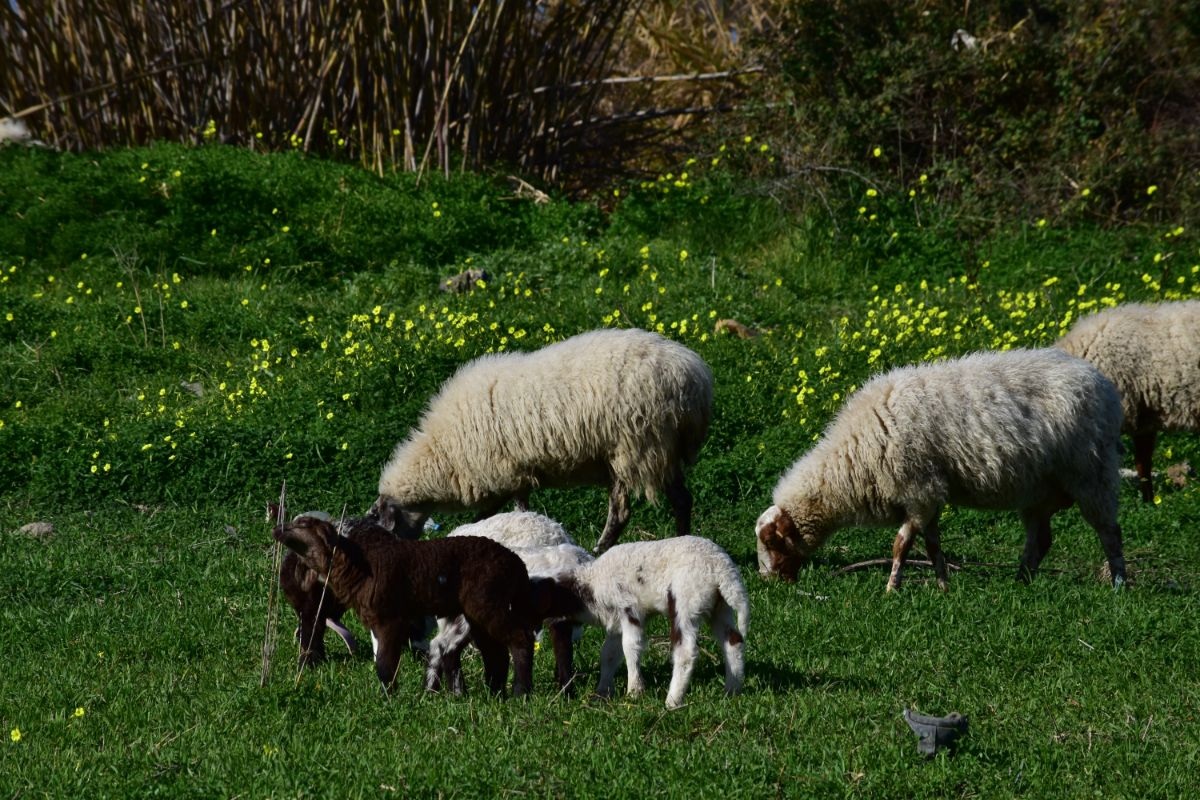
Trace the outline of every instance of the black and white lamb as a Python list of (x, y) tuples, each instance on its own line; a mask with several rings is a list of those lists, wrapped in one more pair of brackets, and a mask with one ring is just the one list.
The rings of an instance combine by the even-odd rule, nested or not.
[(502, 692), (511, 655), (513, 667), (512, 695), (526, 695), (532, 687), (533, 632), (537, 623), (528, 576), (523, 561), (506, 548), (490, 539), (465, 536), (426, 541), (404, 541), (365, 517), (341, 535), (333, 522), (304, 516), (273, 529), (273, 536), (298, 555), (305, 566), (314, 571), (341, 605), (352, 609), (371, 632), (377, 676), (387, 691), (392, 685), (411, 629), (425, 616), (448, 617), (463, 615), (471, 626), (472, 638), (483, 656), (485, 680), (492, 692)]
[[(524, 562), (531, 581), (538, 618), (549, 627), (555, 657), (557, 682), (561, 690), (569, 692), (574, 676), (573, 655), (574, 643), (579, 637), (579, 624), (556, 613), (552, 604), (554, 595), (547, 582), (561, 582), (580, 566), (593, 560), (591, 555), (577, 546), (560, 523), (534, 512), (523, 511), (498, 514), (478, 522), (459, 526), (449, 536), (479, 536), (493, 540), (509, 548)], [(428, 690), (437, 690), (444, 680), (455, 694), (464, 692), (461, 669), (461, 653), (470, 639), (471, 629), (466, 619), (460, 616), (454, 619), (438, 619), (438, 634), (430, 642), (426, 684)]]
[(1158, 431), (1183, 431), (1200, 432), (1200, 300), (1154, 304), (1124, 304), (1079, 319), (1056, 345), (1065, 351), (1089, 361), (1114, 383), (1121, 397), (1124, 415), (1124, 431), (1132, 436), (1133, 453), (1142, 499), (1147, 502), (1153, 501), (1152, 459)]
[(629, 520), (629, 494), (640, 490), (651, 500), (664, 492), (674, 513), (678, 535), (690, 532), (692, 497), (685, 485), (684, 470), (694, 462), (707, 435), (712, 412), (713, 387), (711, 370), (695, 352), (658, 334), (636, 329), (605, 329), (585, 333), (535, 351), (486, 355), (465, 365), (442, 386), (425, 411), (417, 429), (396, 447), (379, 480), (378, 514), (385, 516), (389, 500), (401, 508), (406, 525), (416, 528), (431, 511), (472, 509), (487, 517), (512, 500), (524, 509), (532, 488), (600, 484), (610, 489), (608, 517), (596, 547), (599, 553), (615, 543)]
[(893, 564), (887, 587), (890, 592), (900, 584), (902, 564), (918, 533), (922, 534), (940, 586), (946, 588), (947, 572), (939, 541), (938, 517), (946, 503), (978, 508), (1018, 510), (1025, 524), (1026, 542), (1018, 573), (1020, 580), (1031, 579), (1051, 545), (1051, 515), (1074, 504), (1099, 536), (1115, 586), (1125, 582), (1125, 565), (1117, 513), (1119, 488), (1121, 405), (1115, 386), (1089, 363), (1052, 348), (975, 354), (957, 360), (899, 368), (873, 379), (849, 398), (820, 441), (777, 482), (773, 504), (757, 519), (756, 532), (760, 573), (794, 580), (798, 569), (833, 532), (845, 526), (901, 524), (893, 546)]

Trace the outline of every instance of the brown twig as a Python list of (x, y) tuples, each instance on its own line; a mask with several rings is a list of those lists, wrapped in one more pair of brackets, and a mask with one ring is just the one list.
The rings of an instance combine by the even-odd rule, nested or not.
[[(260, 679), (260, 687), (265, 686), (269, 676), (271, 661), (277, 644), (278, 610), (278, 579), (282, 557), (282, 544), (276, 541), (272, 551), (272, 569), (269, 587), (267, 615), (262, 648), (262, 665)], [(281, 525), (285, 522), (286, 494), (286, 481), (283, 482), (281, 489), (276, 522)]]

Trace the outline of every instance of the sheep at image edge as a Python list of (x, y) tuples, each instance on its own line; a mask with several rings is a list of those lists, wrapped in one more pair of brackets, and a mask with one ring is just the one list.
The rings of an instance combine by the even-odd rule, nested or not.
[(653, 502), (660, 491), (666, 495), (675, 517), (677, 535), (690, 532), (692, 497), (684, 482), (684, 469), (694, 463), (706, 437), (712, 413), (712, 372), (695, 352), (658, 334), (636, 329), (606, 329), (585, 333), (534, 351), (486, 355), (464, 365), (432, 398), (416, 430), (397, 446), (381, 474), (375, 511), (384, 525), (418, 526), (431, 511), (472, 509), (487, 517), (512, 499), (523, 509), (532, 490), (540, 486), (601, 485), (610, 487), (608, 518), (595, 550), (600, 553), (615, 543), (629, 520), (629, 494), (640, 490)]
[(922, 535), (941, 589), (946, 587), (947, 568), (939, 543), (938, 518), (944, 504), (1020, 512), (1027, 537), (1017, 577), (1030, 580), (1051, 546), (1050, 516), (1074, 503), (1099, 536), (1115, 586), (1124, 584), (1125, 566), (1117, 514), (1120, 458), (1121, 405), (1115, 386), (1089, 363), (1052, 348), (975, 354), (957, 360), (899, 368), (871, 380), (847, 400), (821, 440), (782, 477), (774, 489), (773, 504), (759, 518), (756, 526), (759, 572), (794, 580), (799, 567), (834, 531), (845, 526), (899, 524), (887, 590), (899, 586), (903, 562), (918, 532)]
[(1154, 499), (1151, 465), (1158, 431), (1200, 431), (1200, 300), (1155, 304), (1125, 304), (1080, 318), (1056, 345), (1065, 351), (1089, 361), (1114, 383), (1121, 397), (1124, 414), (1124, 432), (1132, 435), (1133, 453), (1143, 501), (1150, 502)]

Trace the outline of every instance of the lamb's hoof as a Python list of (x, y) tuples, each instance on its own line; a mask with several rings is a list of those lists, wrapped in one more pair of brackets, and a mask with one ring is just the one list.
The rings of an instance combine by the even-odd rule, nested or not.
[(915, 713), (908, 709), (904, 709), (902, 716), (913, 732), (919, 736), (918, 750), (927, 757), (932, 757), (939, 749), (951, 747), (962, 736), (968, 731), (968, 719), (955, 711), (944, 717), (929, 716)]
[(665, 705), (668, 710), (677, 710), (683, 707), (685, 704), (682, 699), (682, 698), (675, 700), (668, 698)]

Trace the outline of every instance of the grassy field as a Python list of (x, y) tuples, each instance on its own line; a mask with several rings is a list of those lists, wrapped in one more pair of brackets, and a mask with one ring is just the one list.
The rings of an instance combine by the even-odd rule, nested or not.
[[(1179, 797), (1191, 794), (1200, 755), (1197, 612), (1200, 491), (1161, 483), (1157, 502), (1143, 506), (1125, 486), (1121, 512), (1133, 586), (1117, 594), (1097, 579), (1101, 547), (1074, 510), (1057, 518), (1055, 547), (1032, 586), (1013, 581), (1023, 531), (1014, 516), (947, 510), (942, 544), (961, 567), (945, 595), (916, 567), (899, 594), (884, 596), (885, 572), (841, 568), (890, 553), (892, 530), (841, 531), (790, 586), (755, 575), (753, 525), (781, 471), (809, 447), (847, 395), (877, 370), (986, 348), (1048, 345), (1081, 313), (1120, 301), (1200, 296), (1200, 259), (1192, 233), (1174, 223), (1115, 230), (1065, 229), (1021, 218), (968, 251), (920, 182), (886, 191), (854, 186), (828, 210), (795, 217), (725, 164), (771, 158), (759, 142), (741, 142), (640, 185), (615, 187), (601, 205), (520, 199), (504, 180), (384, 178), (296, 155), (262, 156), (220, 147), (127, 150), (83, 156), (0, 148), (0, 598), (0, 731), (0, 796), (644, 796)], [(699, 351), (716, 374), (716, 420), (689, 482), (696, 498), (695, 532), (718, 541), (742, 565), (752, 604), (745, 694), (724, 698), (715, 650), (708, 641), (684, 709), (666, 714), (667, 629), (659, 620), (646, 656), (649, 693), (638, 700), (556, 696), (549, 648), (537, 653), (534, 698), (520, 703), (485, 696), (478, 658), (467, 661), (467, 698), (423, 694), (418, 663), (405, 660), (394, 697), (380, 696), (368, 657), (336, 652), (329, 664), (296, 675), (291, 612), (283, 609), (266, 686), (260, 686), (273, 552), (262, 508), (286, 484), (291, 507), (360, 513), (373, 500), (379, 468), (437, 386), (462, 362), (487, 351), (529, 349), (599, 325), (655, 328)], [(903, 708), (968, 715), (972, 730), (956, 752), (924, 761), (900, 715)], [(586, 489), (535, 493), (534, 507), (560, 520), (588, 546), (604, 523), (604, 492)], [(669, 512), (638, 502), (625, 540), (669, 535)], [(1163, 437), (1157, 468), (1200, 457), (1195, 437)], [(584, 688), (596, 682), (600, 633), (589, 629), (577, 658)], [(469, 267), (489, 274), (470, 294), (440, 293), (438, 282)], [(732, 318), (758, 331), (747, 340), (716, 329)], [(54, 523), (50, 537), (17, 532), (34, 520)], [(443, 516), (442, 531), (467, 519)]]

